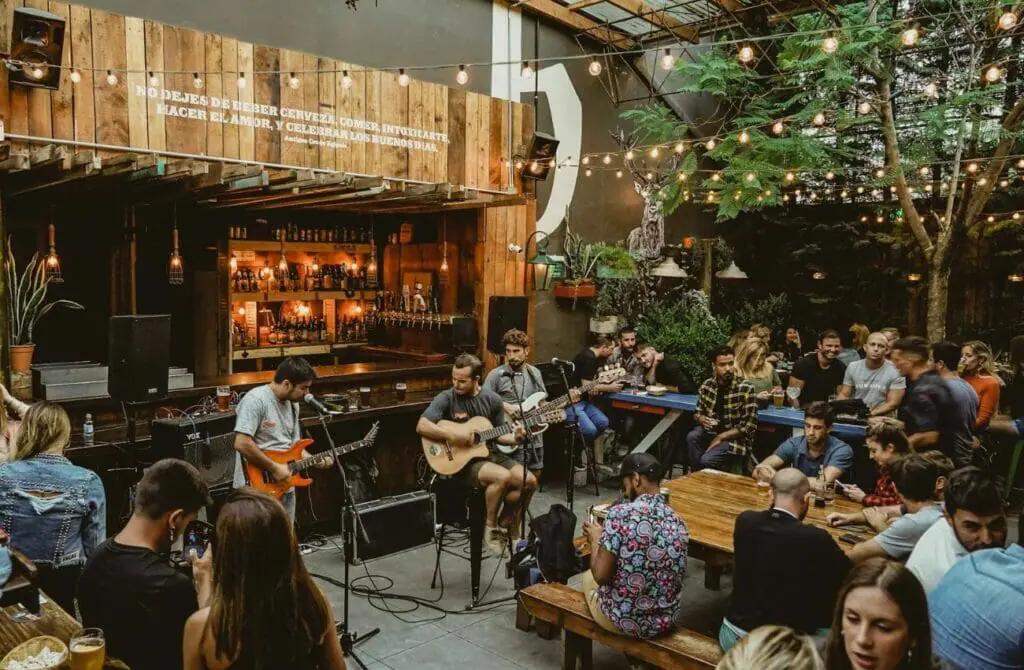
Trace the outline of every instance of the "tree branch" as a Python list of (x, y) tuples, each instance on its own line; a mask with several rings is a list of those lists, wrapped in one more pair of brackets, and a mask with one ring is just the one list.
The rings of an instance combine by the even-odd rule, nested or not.
[[(1016, 143), (1016, 139), (1011, 137), (1004, 137), (997, 145), (984, 174), (987, 181), (984, 186), (980, 185), (980, 181), (975, 183), (965, 211), (963, 220), (969, 234), (976, 234), (982, 222), (979, 216), (991, 197), (994, 186), (1007, 163), (1007, 157), (1012, 151)], [(1016, 103), (1009, 113), (1005, 116), (1002, 125), (1002, 132), (1007, 133), (1017, 133), (1024, 122), (1024, 97), (1021, 97)]]

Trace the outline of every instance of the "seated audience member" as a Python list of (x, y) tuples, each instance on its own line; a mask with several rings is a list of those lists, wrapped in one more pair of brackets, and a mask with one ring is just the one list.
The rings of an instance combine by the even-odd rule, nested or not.
[(313, 581), (299, 552), (291, 521), (283, 506), (272, 496), (250, 489), (238, 489), (230, 495), (219, 513), (216, 534), (217, 543), (210, 604), (190, 616), (185, 624), (183, 646), (184, 670), (225, 670), (229, 668), (285, 668), (297, 670), (343, 670), (345, 666), (330, 604)]
[(826, 482), (834, 482), (850, 469), (853, 463), (853, 451), (850, 445), (830, 435), (835, 414), (826, 403), (816, 402), (808, 405), (804, 418), (804, 435), (791, 437), (781, 444), (773, 455), (769, 456), (756, 467), (753, 473), (756, 479), (766, 480), (771, 478), (777, 470), (783, 467), (793, 467), (803, 473), (811, 482), (812, 488), (817, 488), (817, 480), (819, 473), (823, 471)]
[[(592, 442), (608, 428), (609, 422), (608, 417), (592, 400), (601, 394), (621, 391), (624, 385), (620, 382), (612, 384), (600, 384), (593, 387), (587, 398), (575, 403), (568, 412), (569, 420), (576, 419), (584, 437), (588, 442)], [(594, 337), (594, 344), (584, 349), (575, 357), (573, 374), (570, 383), (577, 388), (584, 382), (596, 379), (598, 375), (598, 369), (613, 352), (614, 342), (609, 336), (599, 334)]]
[(847, 366), (844, 379), (838, 394), (839, 398), (847, 399), (852, 398), (862, 400), (867, 407), (871, 416), (881, 416), (893, 413), (900, 407), (906, 392), (906, 381), (891, 362), (886, 360), (887, 346), (885, 336), (881, 333), (871, 333), (866, 342), (866, 357), (862, 360), (856, 360)]
[(697, 389), (696, 384), (675, 358), (659, 352), (650, 343), (642, 342), (636, 348), (639, 359), (643, 367), (643, 384), (648, 385), (659, 384), (665, 386), (670, 390), (686, 394), (696, 393)]
[(770, 351), (771, 345), (771, 329), (766, 325), (758, 323), (751, 326), (748, 337), (748, 339), (755, 339), (761, 341)]
[[(0, 383), (0, 463), (6, 462), (10, 457), (13, 447), (16, 434), (24, 417), (30, 406), (12, 396), (4, 385)], [(10, 412), (17, 419), (11, 419), (8, 414)]]
[(607, 359), (608, 364), (621, 366), (626, 373), (625, 380), (638, 386), (643, 384), (642, 380), (644, 376), (644, 367), (639, 357), (639, 352), (637, 346), (637, 333), (633, 327), (627, 326), (620, 329), (618, 335), (618, 343), (614, 348), (612, 353)]
[(771, 624), (787, 626), (806, 634), (825, 633), (829, 626), (837, 592), (852, 564), (827, 531), (802, 522), (810, 507), (808, 479), (795, 468), (785, 468), (776, 473), (772, 480), (772, 496), (768, 510), (743, 512), (737, 517), (734, 530), (734, 564), (733, 591), (719, 635), (720, 644), (726, 652), (741, 638), (758, 627)]
[(955, 667), (965, 670), (987, 670), (991, 668), (1024, 668), (1024, 522), (1019, 521), (1017, 543), (1008, 548), (977, 551), (959, 561), (949, 570), (929, 596), (934, 649), (937, 656)]
[(735, 369), (740, 378), (750, 384), (754, 393), (758, 400), (766, 402), (770, 400), (772, 392), (776, 390), (781, 390), (781, 381), (778, 373), (768, 360), (769, 352), (768, 346), (761, 339), (750, 339), (740, 344), (735, 356)]
[(908, 570), (898, 563), (880, 558), (873, 558), (854, 567), (842, 587), (836, 604), (832, 627), (825, 650), (825, 662), (827, 670), (934, 670), (927, 598), (920, 584)]
[(840, 338), (836, 330), (826, 330), (820, 334), (816, 351), (803, 357), (793, 365), (789, 385), (800, 390), (799, 396), (793, 402), (794, 407), (805, 407), (813, 402), (829, 400), (844, 382), (846, 366), (836, 358), (841, 350)]
[(946, 492), (944, 514), (921, 537), (907, 561), (907, 566), (919, 579), (926, 592), (930, 593), (950, 568), (961, 558), (970, 553), (986, 549), (1001, 548), (1006, 544), (1007, 522), (1003, 498), (996, 480), (979, 468), (967, 467), (955, 471), (950, 477)]
[[(948, 476), (953, 466), (947, 462), (948, 470), (923, 455), (914, 454), (896, 461), (891, 466), (892, 479), (902, 499), (906, 511), (874, 537), (858, 543), (846, 551), (848, 556), (856, 563), (873, 557), (885, 557), (897, 560), (904, 560), (910, 555), (918, 541), (933, 524), (942, 518), (942, 508), (939, 498), (940, 479)], [(866, 508), (861, 512), (848, 514), (832, 513), (826, 517), (831, 526), (868, 523), (867, 513), (875, 513), (875, 508)]]
[(901, 337), (899, 329), (892, 327), (885, 327), (879, 331), (886, 337), (887, 347), (887, 359), (890, 355), (894, 345)]
[(981, 341), (972, 341), (964, 344), (961, 351), (961, 358), (959, 362), (959, 371), (961, 376), (974, 390), (978, 396), (980, 402), (977, 414), (975, 428), (979, 431), (986, 429), (998, 410), (1000, 401), (1001, 387), (1004, 383), (995, 370), (995, 359), (989, 346)]
[(861, 324), (853, 324), (845, 333), (841, 334), (841, 339), (843, 348), (837, 356), (837, 359), (847, 366), (856, 361), (861, 360), (864, 346), (867, 336), (867, 328)]
[(106, 512), (104, 488), (98, 475), (93, 471), (73, 465), (64, 455), (71, 433), (70, 420), (65, 410), (58, 404), (42, 401), (27, 410), (16, 439), (10, 463), (0, 463), (0, 497), (7, 499), (0, 506), (0, 527), (7, 531), (11, 544), (39, 567), (39, 586), (66, 611), (74, 612), (75, 584), (86, 561), (106, 538)]
[(584, 532), (591, 546), (591, 569), (584, 574), (583, 589), (589, 609), (596, 622), (605, 630), (639, 638), (652, 638), (670, 632), (681, 607), (680, 597), (686, 566), (689, 535), (687, 526), (664, 501), (660, 494), (661, 464), (647, 453), (631, 453), (624, 459), (619, 473), (627, 502), (612, 506), (603, 525), (584, 522)]
[(974, 457), (974, 430), (979, 407), (979, 396), (968, 383), (959, 377), (956, 371), (959, 363), (961, 348), (956, 344), (945, 340), (932, 344), (932, 358), (935, 371), (946, 384), (952, 398), (955, 415), (953, 446), (953, 459), (958, 467), (970, 465)]
[(896, 459), (905, 457), (911, 454), (908, 439), (904, 431), (903, 422), (887, 417), (875, 417), (869, 421), (866, 434), (866, 443), (871, 459), (877, 466), (877, 480), (872, 494), (865, 494), (857, 485), (848, 485), (843, 487), (843, 494), (855, 502), (860, 502), (866, 507), (876, 507), (902, 504), (901, 497), (892, 480), (889, 467)]
[(901, 375), (905, 377), (909, 389), (901, 413), (912, 448), (918, 452), (936, 448), (950, 458), (954, 458), (954, 445), (957, 415), (948, 386), (929, 365), (930, 352), (927, 342), (921, 337), (911, 336), (896, 341), (892, 346), (892, 361)]
[(733, 365), (734, 361), (732, 350), (727, 347), (717, 347), (710, 352), (713, 376), (703, 382), (699, 390), (695, 419), (698, 425), (686, 436), (691, 469), (698, 470), (705, 467), (720, 469), (726, 464), (729, 453), (733, 445), (744, 452), (750, 449), (757, 426), (757, 404), (750, 385), (736, 376)]
[(182, 644), (185, 621), (201, 607), (209, 605), (213, 550), (207, 550), (201, 558), (192, 557), (193, 578), (169, 564), (169, 549), (202, 507), (211, 504), (206, 483), (197, 469), (183, 460), (164, 459), (147, 468), (137, 487), (133, 514), (122, 531), (102, 544), (87, 563), (78, 584), (78, 602), (84, 627), (100, 627), (104, 632), (107, 654), (125, 662), (129, 667), (150, 670), (179, 670), (183, 667)]
[(791, 326), (787, 328), (783, 350), (786, 362), (794, 363), (804, 355), (800, 334), (797, 328)]
[(825, 670), (812, 638), (782, 626), (762, 626), (749, 634), (732, 647), (717, 665), (716, 670), (813, 670)]

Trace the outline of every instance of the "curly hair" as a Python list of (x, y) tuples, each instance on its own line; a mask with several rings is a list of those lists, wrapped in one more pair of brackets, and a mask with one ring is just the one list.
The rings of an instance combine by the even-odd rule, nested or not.
[(529, 348), (529, 339), (526, 333), (520, 330), (513, 328), (504, 333), (502, 340), (502, 350), (509, 345), (525, 348)]

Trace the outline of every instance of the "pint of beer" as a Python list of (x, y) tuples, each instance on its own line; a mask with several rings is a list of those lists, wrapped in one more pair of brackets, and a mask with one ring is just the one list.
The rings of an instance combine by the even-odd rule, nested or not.
[(229, 386), (218, 386), (216, 390), (216, 403), (219, 412), (226, 412), (230, 409), (231, 389)]
[(69, 644), (71, 670), (102, 670), (105, 659), (105, 642), (102, 630), (97, 628), (88, 628), (71, 638)]

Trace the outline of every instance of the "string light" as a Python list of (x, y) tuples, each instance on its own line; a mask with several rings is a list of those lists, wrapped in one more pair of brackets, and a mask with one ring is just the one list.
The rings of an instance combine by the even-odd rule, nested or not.
[(987, 185), (988, 181), (987, 177), (982, 176), (982, 177), (978, 179), (978, 185), (983, 186)]
[(675, 145), (675, 149), (676, 153), (680, 154), (684, 153), (685, 149), (685, 146), (683, 142), (679, 142)]
[(823, 41), (821, 46), (822, 50), (827, 54), (834, 54), (838, 50), (839, 44), (837, 39), (833, 36), (827, 36)]
[(967, 165), (967, 172), (972, 173), (970, 174), (976, 173), (979, 168), (979, 166), (976, 162), (972, 162)]
[(635, 154), (632, 150), (628, 150), (625, 155), (625, 159), (628, 160), (633, 160)]
[(238, 258), (236, 254), (233, 254), (229, 262), (229, 265), (231, 273), (237, 272), (238, 268)]
[(919, 172), (922, 177), (925, 178), (929, 178), (931, 175), (931, 168), (926, 166), (921, 168), (920, 168)]
[(107, 70), (107, 75), (106, 80), (109, 86), (116, 86), (118, 83), (118, 78), (111, 70)]
[(245, 89), (247, 86), (247, 80), (244, 72), (240, 73), (237, 82), (237, 87), (240, 89)]
[(849, 196), (849, 192), (848, 191), (844, 189), (840, 194), (840, 198), (846, 198)]
[(528, 61), (524, 61), (521, 72), (521, 79), (528, 80), (533, 78), (534, 72)]
[(650, 156), (653, 158), (657, 158), (659, 155), (659, 148), (656, 146), (650, 150)]
[(203, 80), (198, 73), (194, 73), (193, 82), (193, 86), (197, 89), (201, 89), (203, 86)]
[(1002, 188), (1007, 188), (1009, 184), (1008, 180), (1001, 180), (998, 185)]
[(785, 130), (785, 127), (782, 121), (776, 121), (772, 127), (772, 132), (778, 136), (783, 134)]
[(591, 61), (588, 67), (588, 71), (591, 75), (596, 77), (600, 75), (603, 70), (603, 66), (599, 60), (596, 59)]
[(616, 172), (616, 176), (617, 178), (621, 178), (623, 175), (623, 174), (622, 170), (617, 170)]
[(858, 194), (862, 194), (865, 192), (865, 188), (862, 186), (858, 186), (857, 188), (857, 192)]
[(76, 84), (81, 81), (81, 75), (78, 70), (73, 70), (70, 75), (70, 79), (72, 83)]
[(1017, 25), (1019, 18), (1017, 14), (1012, 10), (1006, 10), (999, 18), (997, 24), (999, 29), (1008, 31), (1012, 29)]
[(861, 115), (865, 115), (870, 113), (872, 109), (871, 104), (867, 101), (862, 101), (858, 106), (858, 111)]
[(590, 157), (588, 156), (584, 156), (581, 161), (583, 165), (588, 165), (590, 161)]
[(746, 144), (750, 141), (750, 136), (746, 130), (744, 130), (739, 134), (738, 140), (740, 144)]
[(924, 188), (925, 191), (929, 193), (931, 193), (933, 190), (933, 186), (930, 184), (926, 184)]
[(867, 223), (868, 221), (868, 217), (865, 215), (860, 218), (860, 222), (863, 223)]
[(342, 75), (342, 84), (344, 89), (348, 89), (352, 87), (353, 83), (352, 78), (347, 70), (343, 70)]
[(1024, 169), (1024, 158), (1022, 158), (1017, 161), (1016, 166), (1019, 169)]
[(610, 164), (611, 160), (612, 160), (610, 155), (607, 154), (603, 157), (602, 162), (606, 165)]
[(705, 144), (706, 150), (709, 151), (715, 150), (714, 149), (716, 145), (716, 142), (714, 138), (710, 138)]
[(666, 70), (671, 70), (675, 63), (675, 58), (672, 54), (670, 49), (666, 48), (664, 54), (661, 59), (661, 65), (662, 69)]
[(585, 176), (589, 177), (592, 176), (593, 171), (589, 168), (588, 167), (585, 171)]
[(881, 179), (885, 176), (885, 172), (884, 168), (880, 168), (875, 171), (875, 176), (877, 179)]
[(995, 221), (995, 217), (991, 215), (987, 217), (987, 222), (990, 223), (994, 223)]
[(794, 173), (790, 171), (791, 172), (786, 172), (785, 177), (785, 181), (789, 182), (793, 182), (795, 179), (795, 175)]
[(923, 90), (923, 94), (927, 97), (935, 99), (939, 97), (939, 92), (937, 84), (933, 82), (929, 82), (924, 86)]
[(876, 222), (880, 224), (885, 222), (883, 221), (885, 220), (883, 216), (880, 215), (876, 217)]
[(825, 178), (826, 180), (831, 181), (835, 178), (835, 174), (831, 170), (827, 172), (826, 171)]
[(159, 87), (159, 80), (157, 76), (151, 71), (149, 73), (148, 82), (150, 87)]
[(682, 182), (686, 181), (687, 177), (687, 176), (684, 172), (680, 172), (679, 174), (678, 172), (678, 181)]
[(1002, 69), (995, 65), (991, 65), (985, 70), (984, 75), (985, 80), (990, 83), (994, 83), (1000, 80), (1003, 75)]
[(825, 124), (826, 118), (824, 112), (817, 112), (812, 119), (812, 123), (817, 126), (821, 126)]
[(288, 80), (288, 86), (294, 90), (300, 88), (301, 82), (294, 72), (290, 72)]
[(1020, 220), (1022, 216), (1020, 212), (1016, 212), (1012, 215), (1012, 219), (1018, 221)]
[(717, 172), (716, 172), (711, 175), (711, 180), (716, 183), (720, 181), (721, 179), (721, 174)]
[(752, 47), (748, 46), (743, 46), (738, 53), (738, 59), (743, 63), (750, 63), (755, 58), (755, 53)]
[(409, 86), (410, 82), (410, 76), (405, 72), (404, 68), (400, 68), (399, 73), (398, 82), (400, 86), (405, 87)]
[(282, 276), (289, 271), (289, 266), (285, 254), (282, 252), (278, 265), (278, 269)]
[(919, 39), (920, 35), (919, 29), (915, 26), (911, 26), (902, 32), (900, 40), (903, 45), (909, 47), (915, 46)]
[(649, 172), (648, 171), (645, 175), (645, 179), (646, 179), (649, 181), (653, 179), (653, 173)]
[(755, 181), (756, 177), (757, 176), (753, 173), (748, 173), (746, 176), (746, 180), (747, 182), (751, 182)]
[(465, 65), (461, 64), (458, 67), (458, 71), (455, 78), (457, 83), (460, 85), (464, 85), (469, 81), (469, 77), (468, 73), (465, 68)]

